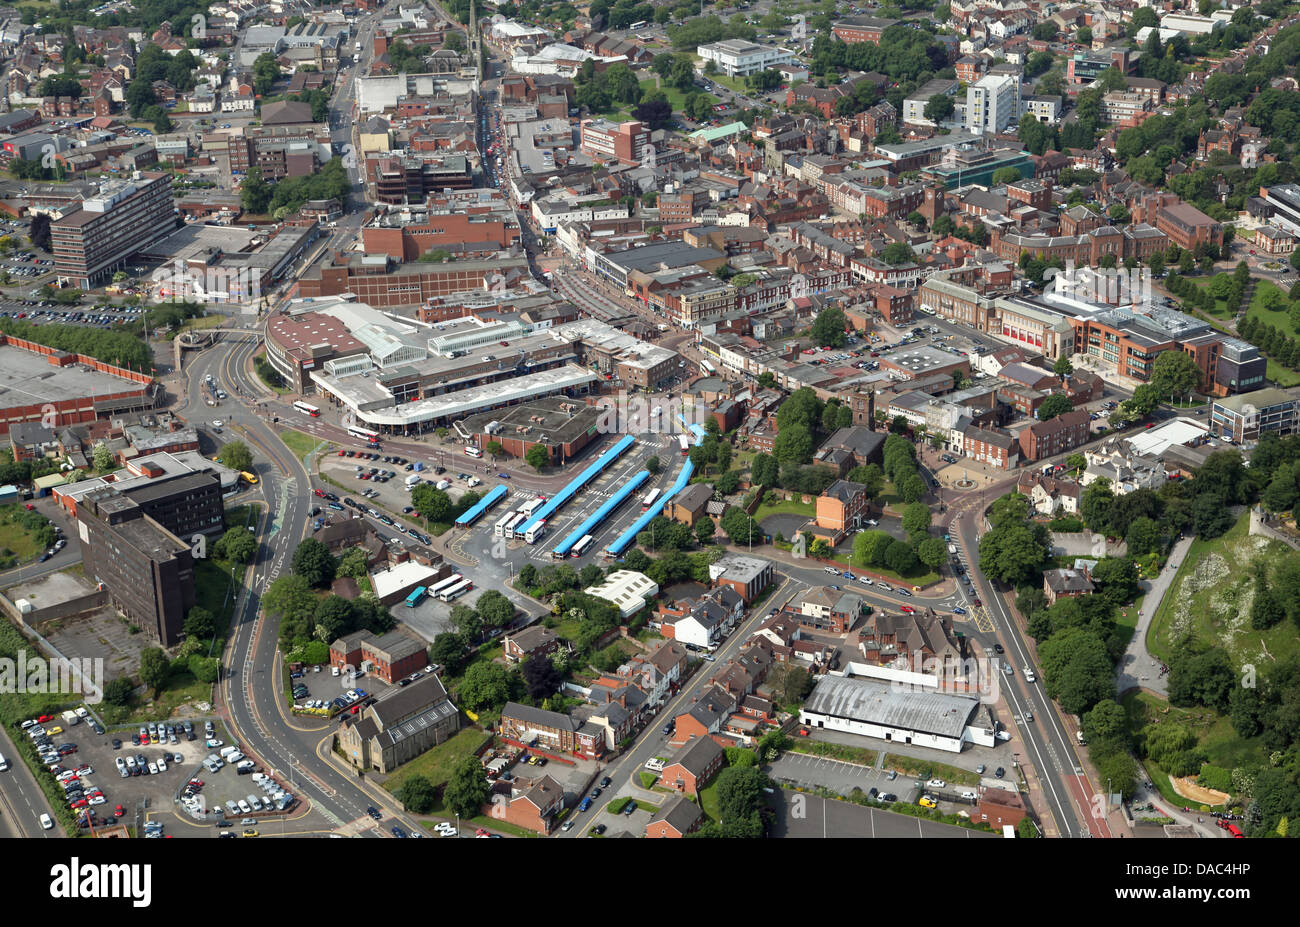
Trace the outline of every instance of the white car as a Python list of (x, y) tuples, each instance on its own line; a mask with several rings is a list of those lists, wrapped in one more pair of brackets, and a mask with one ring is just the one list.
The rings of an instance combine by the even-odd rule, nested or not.
[(101, 795), (97, 796), (94, 796), (88, 799), (88, 804), (93, 806), (105, 804), (107, 799)]
[(860, 582), (866, 585), (874, 585), (874, 581), (870, 578), (863, 576), (858, 577)]
[(946, 788), (946, 783), (943, 779), (933, 778), (926, 782), (926, 787), (932, 789), (942, 789)]
[(833, 575), (839, 575), (840, 571), (834, 567), (828, 566), (824, 568), (823, 572)]
[(157, 762), (157, 766), (158, 772), (166, 772), (168, 767), (165, 759), (160, 758)]
[(42, 813), (39, 817), (39, 821), (43, 829), (49, 830), (54, 828), (54, 823), (51, 817), (48, 813)]
[(212, 423), (213, 427), (219, 428), (224, 426), (224, 422), (221, 420), (214, 420)]

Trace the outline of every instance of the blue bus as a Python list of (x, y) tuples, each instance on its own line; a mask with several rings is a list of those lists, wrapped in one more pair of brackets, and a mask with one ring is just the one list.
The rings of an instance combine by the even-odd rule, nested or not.
[(405, 600), (405, 606), (409, 608), (414, 608), (425, 598), (427, 591), (426, 587), (420, 586), (411, 592)]

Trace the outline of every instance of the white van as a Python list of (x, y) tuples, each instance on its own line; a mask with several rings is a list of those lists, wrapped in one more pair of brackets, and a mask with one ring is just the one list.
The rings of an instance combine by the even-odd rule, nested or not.
[(0, 755), (0, 771), (6, 771), (10, 768), (10, 764), (8, 760), (2, 755)]
[(405, 477), (405, 487), (409, 490), (420, 483), (420, 477), (414, 473)]
[(228, 757), (234, 753), (239, 752), (239, 748), (234, 745), (227, 745), (222, 747), (219, 754), (223, 759)]
[(439, 481), (436, 485), (436, 489), (441, 490), (445, 490), (450, 487), (451, 484), (449, 480), (444, 479)]

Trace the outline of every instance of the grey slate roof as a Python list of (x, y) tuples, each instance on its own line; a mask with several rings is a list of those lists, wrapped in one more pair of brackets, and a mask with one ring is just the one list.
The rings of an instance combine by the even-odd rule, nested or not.
[(906, 692), (898, 691), (888, 683), (846, 677), (824, 676), (803, 707), (807, 712), (943, 736), (960, 738), (980, 704), (976, 697), (912, 691)]

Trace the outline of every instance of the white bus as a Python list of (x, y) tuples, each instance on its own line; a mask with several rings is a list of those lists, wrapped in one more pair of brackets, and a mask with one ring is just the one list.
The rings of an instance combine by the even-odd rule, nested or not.
[(684, 434), (679, 436), (679, 441), (682, 455), (685, 456), (689, 455), (690, 446), (688, 437)]
[(375, 431), (354, 425), (350, 425), (346, 430), (350, 436), (364, 440), (370, 443), (378, 443), (380, 435)]
[(444, 591), (448, 589), (462, 581), (464, 577), (460, 574), (455, 574), (427, 587), (426, 594), (431, 598), (437, 597)]
[(450, 602), (469, 591), (473, 588), (473, 584), (468, 580), (462, 580), (439, 593), (438, 598), (444, 602)]
[(319, 417), (320, 413), (319, 408), (301, 401), (294, 401), (293, 408), (303, 414), (313, 417)]
[(653, 506), (660, 495), (661, 490), (657, 488), (650, 491), (642, 500), (642, 512), (648, 511)]
[(571, 548), (569, 556), (576, 558), (582, 556), (592, 544), (593, 540), (593, 536), (589, 534), (585, 535)]
[(507, 537), (506, 528), (517, 515), (516, 511), (512, 510), (505, 513), (494, 525), (494, 537)]
[(520, 513), (526, 516), (530, 516), (540, 508), (545, 502), (544, 498), (538, 497), (526, 503), (519, 509)]
[(467, 445), (464, 450), (465, 454), (473, 458), (482, 458), (483, 454), (482, 450), (476, 446), (472, 445)]
[(517, 512), (507, 524), (504, 530), (504, 537), (510, 538), (514, 538), (516, 529), (526, 521), (528, 517), (524, 512)]
[(532, 544), (545, 536), (546, 520), (542, 519), (529, 527), (525, 534), (524, 538), (527, 543)]

